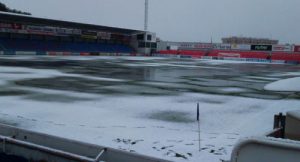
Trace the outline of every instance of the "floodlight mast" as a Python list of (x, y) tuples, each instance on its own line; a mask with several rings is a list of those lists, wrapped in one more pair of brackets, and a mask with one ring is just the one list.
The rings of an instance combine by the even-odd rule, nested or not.
[(149, 1), (147, 0), (145, 0), (145, 13), (144, 17), (145, 15), (144, 22), (144, 30), (147, 31), (148, 29), (148, 15)]

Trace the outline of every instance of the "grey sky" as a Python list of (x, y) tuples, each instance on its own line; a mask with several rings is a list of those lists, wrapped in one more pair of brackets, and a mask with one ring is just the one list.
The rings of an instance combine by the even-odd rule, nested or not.
[[(265, 37), (279, 39), (281, 43), (300, 43), (300, 0), (150, 0), (149, 30), (157, 33), (163, 40), (186, 41), (210, 41), (211, 36), (215, 42), (219, 42), (222, 37), (229, 36), (240, 36)], [(66, 20), (68, 20), (112, 26), (139, 29), (143, 29), (144, 5), (144, 0), (0, 0), (10, 7), (30, 12), (35, 16)]]

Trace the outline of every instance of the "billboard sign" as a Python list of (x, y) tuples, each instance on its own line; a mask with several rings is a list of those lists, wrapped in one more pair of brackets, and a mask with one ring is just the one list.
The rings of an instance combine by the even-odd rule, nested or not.
[(56, 31), (57, 35), (62, 36), (67, 36), (67, 34), (66, 29), (62, 28), (57, 28)]
[(12, 28), (12, 25), (10, 24), (4, 23), (0, 23), (0, 28)]
[(15, 29), (19, 30), (23, 29), (22, 24), (13, 23), (12, 25), (11, 23), (12, 28)]
[(101, 39), (105, 39), (109, 40), (111, 37), (111, 33), (103, 32), (98, 32), (98, 37)]
[(213, 48), (213, 45), (209, 43), (199, 43), (195, 44), (192, 46), (196, 49), (208, 49)]
[(251, 50), (251, 45), (243, 44), (232, 44), (231, 47), (232, 50)]
[(273, 45), (272, 50), (272, 51), (276, 51), (281, 52), (279, 51), (284, 52), (288, 52), (292, 51), (292, 46), (288, 45)]
[(45, 27), (44, 26), (43, 31), (45, 34), (50, 34), (51, 35), (56, 34), (56, 28), (52, 27)]
[(81, 36), (82, 38), (93, 39), (97, 39), (97, 32), (93, 31), (86, 30), (82, 30), (82, 35)]
[(22, 24), (12, 23), (11, 24), (5, 23), (0, 23), (0, 28), (4, 28), (17, 29), (22, 29)]
[(213, 44), (213, 48), (215, 49), (224, 50), (230, 50), (231, 49), (231, 45), (229, 44)]
[(295, 45), (294, 48), (294, 52), (300, 52), (300, 45)]
[(168, 47), (170, 48), (168, 49), (173, 50), (178, 50), (178, 46), (172, 45)]
[(0, 23), (0, 31), (3, 32), (18, 33), (24, 33), (23, 29), (22, 31), (23, 28), (21, 24), (13, 23), (10, 24), (6, 23)]
[(178, 46), (178, 49), (185, 50), (190, 50), (205, 49), (211, 49), (215, 46), (213, 44), (209, 43), (198, 43), (188, 42), (185, 42), (181, 43), (176, 43), (171, 45), (175, 45)]
[(193, 49), (193, 44), (191, 43), (183, 43), (179, 45), (179, 49)]
[(272, 45), (251, 45), (251, 50), (256, 51), (272, 51)]
[(81, 32), (82, 35), (93, 36), (97, 36), (97, 32), (93, 31), (86, 30), (82, 30), (82, 34)]
[(72, 32), (72, 34), (77, 35), (81, 35), (82, 31), (79, 29), (73, 29)]
[(26, 31), (27, 29), (28, 33), (39, 34), (44, 34), (43, 27), (39, 26), (35, 26), (30, 25), (26, 26)]

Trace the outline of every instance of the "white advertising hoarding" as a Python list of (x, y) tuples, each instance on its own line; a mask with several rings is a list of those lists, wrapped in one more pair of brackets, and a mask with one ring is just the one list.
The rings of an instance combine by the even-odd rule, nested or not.
[(232, 50), (251, 50), (251, 45), (243, 44), (232, 44), (231, 47)]
[(287, 52), (291, 52), (292, 50), (292, 46), (288, 45), (273, 45), (272, 50), (273, 51), (278, 51)]
[(213, 48), (215, 49), (224, 50), (231, 50), (231, 45), (229, 44), (213, 44)]

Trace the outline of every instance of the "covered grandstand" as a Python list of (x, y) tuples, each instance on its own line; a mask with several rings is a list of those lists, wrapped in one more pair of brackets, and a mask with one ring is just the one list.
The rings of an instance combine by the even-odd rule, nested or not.
[(113, 53), (111, 54), (126, 54), (126, 55), (135, 53), (140, 50), (139, 47), (140, 41), (146, 44), (144, 40), (138, 40), (136, 35), (147, 35), (147, 32), (136, 30), (113, 27), (104, 26), (74, 22), (41, 18), (29, 16), (0, 12), (0, 54), (11, 55), (15, 55), (16, 53), (46, 55), (53, 54), (73, 54), (77, 55), (81, 54), (85, 55), (89, 54), (96, 55)]

